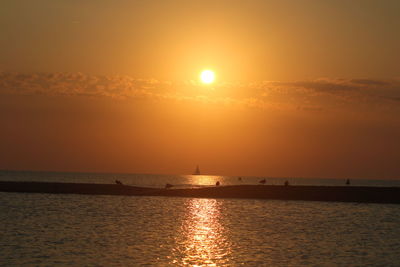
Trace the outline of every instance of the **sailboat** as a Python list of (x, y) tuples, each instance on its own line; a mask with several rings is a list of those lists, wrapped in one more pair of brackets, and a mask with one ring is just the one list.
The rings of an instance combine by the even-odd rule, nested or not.
[(193, 174), (194, 175), (200, 175), (201, 174), (200, 171), (198, 164), (195, 171)]

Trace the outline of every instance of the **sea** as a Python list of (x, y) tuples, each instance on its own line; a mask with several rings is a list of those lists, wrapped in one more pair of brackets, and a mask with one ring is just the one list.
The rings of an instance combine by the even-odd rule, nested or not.
[[(0, 192), (0, 266), (400, 266), (400, 204), (382, 204), (244, 199), (226, 199), (171, 197), (86, 195), (68, 194), (12, 193)], [(293, 185), (307, 185), (346, 186), (344, 179), (278, 178), (270, 177), (238, 177), (202, 175), (101, 174), (97, 173), (33, 172), (0, 171), (0, 181), (36, 181), (90, 183), (113, 183), (116, 179), (128, 185), (162, 188), (167, 182), (178, 188), (190, 188), (212, 186), (219, 180), (222, 185), (255, 184), (265, 178), (267, 184), (283, 184), (286, 180)], [(400, 186), (400, 181), (351, 179), (351, 186)]]

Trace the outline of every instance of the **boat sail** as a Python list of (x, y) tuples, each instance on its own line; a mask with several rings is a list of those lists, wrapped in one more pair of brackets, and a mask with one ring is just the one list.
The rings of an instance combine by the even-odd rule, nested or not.
[(200, 171), (198, 164), (195, 171), (193, 174), (194, 175), (200, 175), (201, 174)]

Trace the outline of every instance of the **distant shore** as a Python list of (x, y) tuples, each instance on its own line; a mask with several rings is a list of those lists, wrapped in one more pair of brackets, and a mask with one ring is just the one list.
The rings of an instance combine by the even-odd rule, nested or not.
[(371, 203), (387, 203), (400, 204), (400, 187), (370, 187), (348, 186), (291, 186), (269, 185), (239, 185), (184, 189), (161, 189), (112, 184), (72, 183), (40, 182), (22, 182), (0, 181), (0, 191), (5, 192), (36, 193), (67, 194), (111, 195), (142, 196), (159, 196), (182, 197), (211, 198), (237, 198), (260, 199), (294, 200), (313, 201), (327, 201), (348, 202)]

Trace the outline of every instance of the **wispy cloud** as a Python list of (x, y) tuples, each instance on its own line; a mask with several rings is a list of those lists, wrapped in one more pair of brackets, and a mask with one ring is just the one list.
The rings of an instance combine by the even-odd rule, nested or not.
[(134, 79), (128, 76), (113, 76), (87, 75), (80, 73), (40, 73), (28, 74), (4, 72), (0, 72), (0, 89), (1, 94), (40, 95), (67, 96), (111, 97), (116, 98), (139, 97), (151, 97), (158, 94), (157, 90), (170, 86), (167, 82), (162, 82), (152, 79)]
[(389, 80), (359, 79), (321, 79), (301, 81), (265, 81), (248, 84), (220, 84), (213, 87), (204, 87), (193, 81), (175, 83), (153, 79), (137, 79), (127, 76), (119, 76), (89, 75), (81, 73), (27, 73), (0, 72), (0, 94), (64, 96), (75, 97), (107, 97), (121, 99), (134, 99), (139, 98), (173, 100), (178, 101), (194, 101), (212, 103), (222, 103), (228, 105), (239, 105), (253, 108), (294, 110), (308, 112), (316, 112), (361, 106), (375, 108), (393, 106), (399, 109), (400, 97), (400, 79)]
[(265, 81), (257, 85), (262, 92), (261, 95), (267, 99), (274, 100), (281, 103), (286, 103), (290, 102), (293, 106), (297, 103), (299, 108), (303, 110), (319, 110), (338, 109), (342, 108), (353, 109), (359, 107), (375, 109), (379, 107), (384, 107), (393, 106), (395, 100), (400, 98), (400, 81), (395, 79), (386, 81), (369, 79), (318, 79), (316, 80), (287, 82), (275, 81)]

